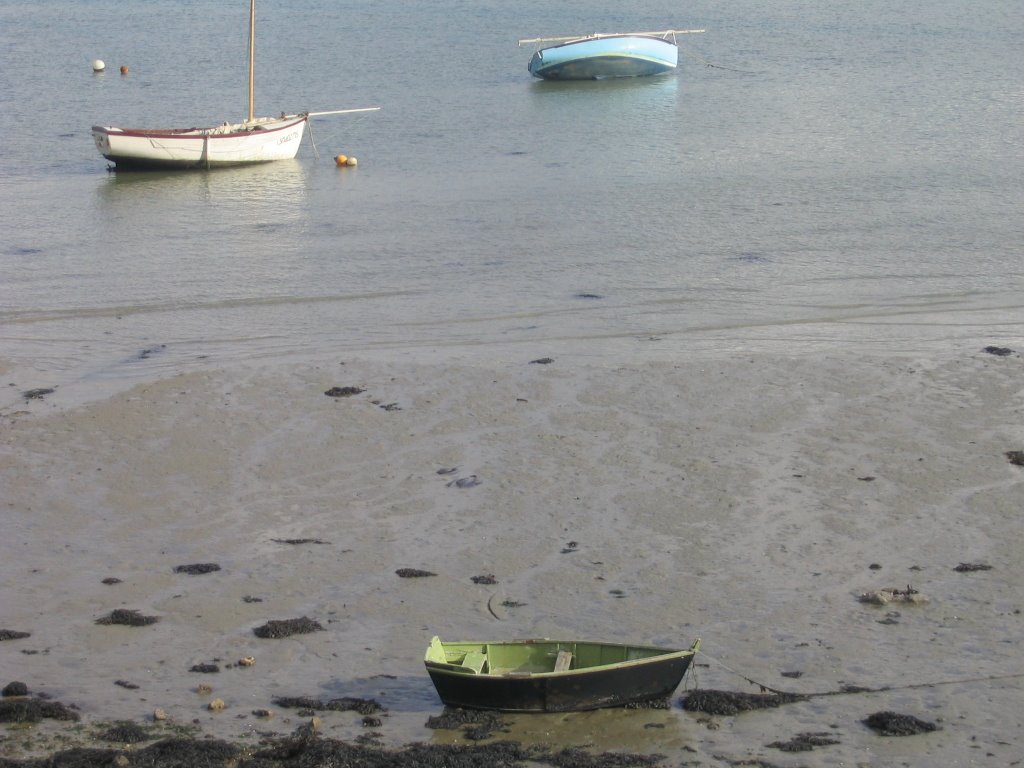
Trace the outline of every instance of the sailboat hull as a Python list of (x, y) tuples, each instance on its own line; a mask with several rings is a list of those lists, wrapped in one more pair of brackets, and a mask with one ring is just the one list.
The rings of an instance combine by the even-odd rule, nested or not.
[(294, 158), (298, 152), (308, 116), (304, 114), (275, 119), (265, 118), (243, 123), (206, 128), (168, 129), (134, 129), (95, 125), (91, 132), (98, 151), (119, 169), (132, 170), (161, 169), (207, 169), (260, 163)]
[(666, 39), (641, 35), (615, 35), (580, 39), (542, 49), (534, 54), (528, 66), (530, 73), (539, 78), (553, 80), (578, 80), (644, 76), (668, 72), (676, 68), (678, 61), (678, 50), (675, 43)]

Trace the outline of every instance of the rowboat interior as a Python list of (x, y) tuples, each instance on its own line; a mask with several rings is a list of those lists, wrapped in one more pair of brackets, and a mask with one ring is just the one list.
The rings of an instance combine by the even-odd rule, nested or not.
[(528, 643), (457, 643), (443, 642), (435, 636), (427, 652), (425, 661), (451, 672), (467, 674), (514, 675), (537, 674), (582, 670), (661, 656), (672, 652), (657, 648), (597, 643), (554, 641), (536, 641)]

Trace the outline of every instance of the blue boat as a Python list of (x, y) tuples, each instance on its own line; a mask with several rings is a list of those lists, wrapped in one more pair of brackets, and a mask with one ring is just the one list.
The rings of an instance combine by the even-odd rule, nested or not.
[(665, 30), (653, 32), (594, 34), (585, 36), (521, 39), (519, 45), (553, 43), (558, 44), (541, 48), (534, 53), (528, 66), (529, 72), (535, 77), (551, 80), (585, 80), (656, 75), (674, 70), (678, 62), (677, 34), (699, 33), (705, 30)]

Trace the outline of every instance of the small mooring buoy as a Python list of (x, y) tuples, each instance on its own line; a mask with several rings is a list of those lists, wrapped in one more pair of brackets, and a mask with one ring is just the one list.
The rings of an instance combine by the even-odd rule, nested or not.
[(126, 65), (121, 65), (120, 68), (120, 74), (123, 75), (127, 75), (129, 72), (129, 67)]
[(347, 167), (348, 166), (353, 167), (358, 165), (358, 160), (354, 157), (349, 157), (346, 162)]
[(105, 63), (102, 59), (97, 59), (92, 62), (92, 68), (94, 72), (103, 72), (105, 69)]
[(335, 161), (338, 166), (343, 166), (347, 164), (348, 158), (345, 154), (340, 154), (335, 157)]

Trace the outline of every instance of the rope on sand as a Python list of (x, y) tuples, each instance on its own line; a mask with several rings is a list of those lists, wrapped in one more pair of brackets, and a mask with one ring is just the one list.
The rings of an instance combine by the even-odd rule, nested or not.
[(798, 693), (779, 690), (741, 673), (709, 655), (702, 650), (698, 650), (699, 654), (759, 688), (762, 693), (756, 694), (697, 689), (690, 692), (683, 700), (683, 708), (689, 711), (699, 711), (714, 714), (730, 715), (749, 710), (771, 708), (815, 697), (833, 696), (846, 694), (873, 693), (979, 682), (989, 682), (1024, 677), (1024, 673), (1017, 673), (910, 684), (899, 686), (865, 687), (849, 685), (833, 691)]

